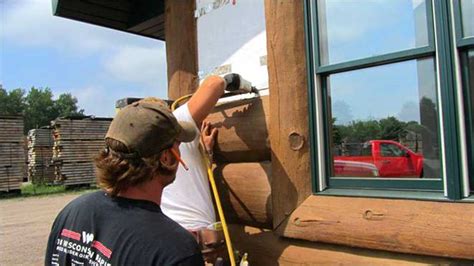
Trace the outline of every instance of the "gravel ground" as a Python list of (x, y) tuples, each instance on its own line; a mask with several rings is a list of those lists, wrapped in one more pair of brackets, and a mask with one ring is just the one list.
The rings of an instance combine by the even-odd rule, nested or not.
[(0, 265), (44, 265), (44, 255), (51, 226), (58, 212), (69, 202), (80, 195), (82, 193), (71, 193), (69, 194), (52, 195), (37, 197), (6, 199), (0, 200)]

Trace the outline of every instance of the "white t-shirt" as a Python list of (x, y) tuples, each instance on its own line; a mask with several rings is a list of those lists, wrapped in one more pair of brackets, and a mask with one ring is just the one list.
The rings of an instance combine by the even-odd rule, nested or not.
[[(175, 181), (163, 189), (161, 208), (164, 213), (182, 226), (187, 229), (197, 229), (205, 227), (216, 222), (215, 214), (205, 163), (199, 150), (200, 134), (197, 134), (196, 139), (188, 143), (181, 143), (180, 148), (181, 157), (188, 167), (188, 172), (180, 164), (177, 172)], [(197, 132), (200, 132), (189, 111), (187, 104), (176, 109), (173, 113), (178, 121), (184, 121), (191, 122), (196, 128)]]

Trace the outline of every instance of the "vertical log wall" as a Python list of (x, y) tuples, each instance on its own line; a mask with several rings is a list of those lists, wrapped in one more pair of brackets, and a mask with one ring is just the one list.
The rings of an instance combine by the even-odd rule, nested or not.
[(270, 136), (272, 152), (272, 171), (273, 219), (275, 228), (304, 200), (311, 194), (310, 177), (309, 131), (308, 110), (307, 78), (305, 52), (304, 27), (304, 19), (303, 0), (287, 1), (265, 0), (265, 11), (266, 21), (270, 101)]

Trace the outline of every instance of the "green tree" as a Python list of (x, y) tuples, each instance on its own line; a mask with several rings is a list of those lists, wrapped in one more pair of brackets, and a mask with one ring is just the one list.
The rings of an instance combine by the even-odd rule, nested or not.
[(333, 144), (338, 145), (336, 144), (341, 144), (342, 140), (341, 132), (340, 127), (343, 127), (341, 126), (336, 124), (336, 122), (337, 118), (332, 118), (332, 138)]
[(32, 87), (25, 99), (27, 106), (25, 112), (25, 132), (31, 129), (38, 128), (42, 126), (46, 126), (50, 124), (50, 121), (57, 117), (57, 112), (55, 111), (52, 91), (48, 88), (44, 88), (46, 89)]
[(392, 116), (379, 120), (380, 130), (380, 134), (379, 138), (381, 139), (388, 140), (392, 140), (399, 141), (406, 136), (407, 132), (406, 131), (406, 123), (403, 122)]
[(78, 101), (76, 97), (73, 96), (69, 93), (64, 93), (59, 96), (57, 100), (54, 101), (54, 108), (57, 115), (62, 117), (65, 116), (83, 116), (84, 114), (84, 110), (82, 109), (78, 110), (78, 106), (77, 105)]
[(69, 93), (65, 93), (60, 95), (57, 100), (53, 100), (53, 92), (48, 88), (38, 88), (32, 87), (25, 97), (25, 91), (19, 88), (8, 92), (0, 85), (0, 115), (24, 115), (24, 129), (25, 133), (32, 129), (49, 125), (51, 120), (53, 120), (61, 116), (80, 116), (84, 115), (84, 110), (79, 108), (77, 99)]
[(3, 115), (22, 115), (24, 111), (25, 107), (24, 91), (21, 89), (16, 89), (9, 92), (8, 92), (4, 89), (0, 87), (0, 114)]
[(352, 121), (350, 125), (351, 129), (351, 135), (347, 137), (349, 142), (357, 142), (362, 143), (366, 141), (375, 139), (379, 139), (380, 133), (380, 126), (377, 120), (369, 120), (367, 121)]
[(416, 121), (408, 121), (405, 126), (405, 130), (408, 132), (412, 132), (417, 134), (421, 134), (423, 130), (423, 126), (421, 125)]

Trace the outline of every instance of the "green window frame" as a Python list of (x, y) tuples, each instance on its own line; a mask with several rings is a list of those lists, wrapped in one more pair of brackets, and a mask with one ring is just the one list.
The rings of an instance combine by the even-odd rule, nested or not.
[[(460, 25), (459, 9), (459, 0), (452, 1), (434, 0), (426, 0), (426, 12), (428, 27), (428, 45), (366, 58), (326, 65), (320, 64), (319, 46), (318, 15), (318, 4), (311, 0), (305, 0), (305, 26), (307, 57), (308, 81), (308, 91), (312, 168), (314, 193), (335, 195), (339, 194), (370, 195), (385, 197), (407, 197), (422, 198), (429, 194), (428, 198), (459, 200), (467, 196), (469, 187), (465, 180), (467, 175), (464, 169), (467, 160), (463, 148), (466, 140), (460, 130), (464, 125), (460, 119), (459, 104), (458, 83), (456, 72), (458, 68), (456, 60), (456, 51), (453, 47), (452, 26), (454, 19), (457, 29)], [(433, 179), (425, 180), (394, 180), (351, 178), (330, 178), (328, 174), (330, 167), (330, 144), (328, 105), (328, 93), (327, 78), (332, 74), (407, 61), (429, 57), (435, 59), (438, 94), (440, 98), (438, 105), (440, 112), (438, 120), (440, 124), (441, 166), (442, 178), (438, 180)], [(473, 47), (474, 38), (462, 38), (456, 29), (456, 41), (458, 48)], [(470, 142), (470, 156), (472, 162), (474, 144)], [(468, 110), (472, 110), (472, 103), (467, 103)], [(469, 91), (464, 89), (464, 94)], [(473, 167), (471, 162), (471, 174)]]
[(467, 161), (465, 171), (468, 173), (466, 178), (469, 179), (470, 190), (474, 191), (474, 122), (474, 102), (470, 99), (474, 98), (472, 94), (474, 90), (468, 86), (473, 81), (469, 81), (469, 64), (468, 51), (474, 51), (474, 36), (464, 37), (462, 34), (463, 30), (462, 13), (461, 0), (454, 0), (452, 3), (452, 13), (454, 17), (455, 45), (455, 56), (458, 56), (459, 60), (462, 91), (461, 97), (463, 98), (462, 106), (464, 113), (464, 120), (466, 136), (466, 145)]

